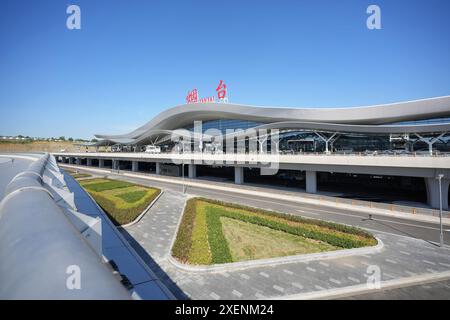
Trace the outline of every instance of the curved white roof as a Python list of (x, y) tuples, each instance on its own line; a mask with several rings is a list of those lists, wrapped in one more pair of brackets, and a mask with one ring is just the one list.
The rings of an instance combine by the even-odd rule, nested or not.
[(296, 127), (308, 129), (348, 131), (353, 132), (392, 132), (430, 132), (446, 130), (450, 129), (450, 125), (396, 125), (385, 125), (397, 122), (429, 119), (443, 117), (450, 117), (450, 96), (440, 97), (397, 103), (359, 107), (339, 108), (291, 108), (259, 107), (235, 104), (213, 103), (206, 103), (186, 104), (174, 107), (160, 113), (146, 124), (127, 134), (117, 135), (96, 135), (96, 137), (119, 143), (125, 140), (128, 144), (132, 141), (137, 142), (154, 134), (160, 134), (165, 131), (170, 131), (192, 125), (194, 120), (200, 120), (204, 121), (222, 119), (248, 120), (263, 123), (263, 127), (273, 127), (277, 125), (280, 130), (286, 125), (290, 128)]

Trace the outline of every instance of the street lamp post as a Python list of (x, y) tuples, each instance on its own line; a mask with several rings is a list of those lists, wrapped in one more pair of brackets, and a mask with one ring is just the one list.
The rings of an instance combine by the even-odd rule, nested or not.
[(184, 158), (182, 161), (182, 180), (183, 190), (183, 194), (184, 194), (186, 190), (185, 187), (185, 181), (184, 166)]
[(184, 158), (184, 142), (183, 140), (182, 147), (182, 190), (184, 195), (186, 191), (185, 183), (185, 179), (184, 166), (185, 165)]
[(437, 178), (439, 182), (439, 195), (440, 213), (440, 245), (442, 248), (444, 243), (443, 234), (442, 215), (442, 185), (441, 181), (444, 175), (443, 174), (439, 174)]

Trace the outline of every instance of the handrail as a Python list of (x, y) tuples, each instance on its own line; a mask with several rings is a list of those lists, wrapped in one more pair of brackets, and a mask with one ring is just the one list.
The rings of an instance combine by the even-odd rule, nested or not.
[(62, 209), (53, 199), (47, 189), (53, 187), (42, 182), (46, 170), (56, 170), (53, 157), (46, 154), (28, 166), (27, 173), (17, 175), (7, 186), (5, 196), (0, 203), (0, 299), (130, 299), (129, 293), (114, 275), (112, 271), (92, 249), (69, 220)]

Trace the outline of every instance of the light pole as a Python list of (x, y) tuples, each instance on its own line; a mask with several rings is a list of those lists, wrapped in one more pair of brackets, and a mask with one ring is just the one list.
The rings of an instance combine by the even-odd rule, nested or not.
[(443, 174), (439, 174), (437, 178), (439, 182), (439, 194), (440, 212), (440, 245), (442, 248), (444, 243), (443, 234), (442, 215), (442, 185), (441, 181), (444, 175)]
[(185, 187), (185, 181), (184, 166), (184, 158), (182, 161), (182, 183), (183, 189), (183, 193), (184, 195), (186, 190)]
[(185, 186), (185, 182), (184, 165), (184, 142), (183, 140), (182, 147), (182, 186), (183, 188), (182, 189), (184, 195), (186, 190)]

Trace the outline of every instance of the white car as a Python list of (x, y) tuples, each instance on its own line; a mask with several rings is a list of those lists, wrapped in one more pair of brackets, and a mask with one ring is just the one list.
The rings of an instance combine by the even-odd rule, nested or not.
[(158, 146), (148, 145), (146, 146), (145, 147), (145, 152), (148, 153), (161, 153), (161, 148)]

